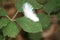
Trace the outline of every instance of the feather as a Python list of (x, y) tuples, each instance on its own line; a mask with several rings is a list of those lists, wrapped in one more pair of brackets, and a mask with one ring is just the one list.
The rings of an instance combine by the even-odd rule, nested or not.
[(36, 14), (33, 10), (33, 8), (31, 4), (27, 3), (26, 2), (23, 6), (23, 11), (25, 16), (31, 20), (35, 22), (39, 22), (39, 19)]

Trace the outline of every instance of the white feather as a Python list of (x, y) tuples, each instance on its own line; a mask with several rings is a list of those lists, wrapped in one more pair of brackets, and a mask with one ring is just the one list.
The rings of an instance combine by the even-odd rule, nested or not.
[(36, 14), (33, 10), (33, 8), (31, 4), (27, 3), (26, 2), (23, 6), (24, 15), (31, 20), (35, 22), (39, 22), (39, 19)]

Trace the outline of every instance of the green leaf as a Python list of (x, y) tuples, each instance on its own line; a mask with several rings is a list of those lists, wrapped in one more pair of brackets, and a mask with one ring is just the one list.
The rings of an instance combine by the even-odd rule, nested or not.
[(6, 13), (4, 9), (0, 8), (0, 16), (6, 16)]
[(39, 19), (40, 17), (40, 22), (42, 26), (43, 29), (48, 29), (49, 27), (50, 22), (49, 21), (49, 16), (43, 13), (39, 14), (38, 15)]
[(8, 18), (1, 18), (0, 21), (0, 29), (7, 26), (8, 23), (10, 22)]
[(22, 9), (23, 4), (27, 2), (31, 4), (34, 8), (35, 9), (41, 8), (43, 6), (36, 2), (38, 1), (35, 0), (17, 0), (15, 4), (16, 7), (18, 11), (22, 11), (23, 13), (23, 7)]
[(29, 37), (30, 40), (41, 40), (39, 39), (43, 36), (42, 35), (39, 31), (39, 33), (28, 33)]
[(10, 22), (8, 26), (3, 29), (3, 33), (5, 37), (6, 35), (10, 37), (14, 37), (12, 38), (16, 37), (16, 36), (19, 32), (19, 31), (15, 23), (14, 22)]
[(57, 0), (48, 0), (48, 2), (45, 6), (44, 4), (44, 9), (47, 13), (51, 13), (56, 7), (57, 6), (56, 1)]
[(42, 31), (42, 27), (40, 23), (38, 22), (34, 22), (24, 16), (24, 17), (17, 19), (17, 21), (20, 25), (24, 31), (31, 33), (43, 32)]
[(5, 39), (1, 34), (0, 36), (0, 40), (5, 40)]
[(60, 8), (60, 0), (56, 0), (57, 7), (58, 5)]
[(60, 20), (60, 12), (57, 16), (58, 20)]
[(43, 4), (43, 5), (47, 3), (47, 0), (36, 0), (39, 4)]

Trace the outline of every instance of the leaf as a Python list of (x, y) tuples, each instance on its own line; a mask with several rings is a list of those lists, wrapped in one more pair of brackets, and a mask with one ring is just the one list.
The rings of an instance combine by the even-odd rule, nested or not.
[(0, 16), (6, 16), (6, 13), (4, 9), (0, 8)]
[(10, 22), (8, 18), (1, 18), (0, 21), (0, 29), (7, 26), (8, 23)]
[(5, 40), (5, 39), (1, 34), (0, 36), (0, 40)]
[(41, 8), (43, 6), (36, 2), (38, 1), (35, 0), (17, 0), (15, 4), (16, 8), (18, 11), (22, 11), (23, 13), (23, 7), (22, 9), (23, 4), (27, 2), (33, 6), (35, 10), (36, 9)]
[(44, 7), (43, 7), (46, 12), (49, 13), (50, 13), (57, 7), (56, 0), (48, 0), (48, 2), (45, 6), (44, 4)]
[(30, 40), (41, 40), (39, 39), (43, 36), (42, 35), (39, 31), (39, 33), (28, 33), (29, 37)]
[(49, 24), (50, 24), (49, 20), (49, 16), (43, 13), (39, 14), (38, 15), (39, 19), (40, 17), (40, 22), (42, 26), (42, 28), (46, 30), (47, 29), (49, 28)]
[(56, 0), (57, 7), (58, 5), (60, 8), (60, 0)]
[(60, 20), (60, 12), (57, 16), (58, 20)]
[(14, 37), (12, 38), (16, 37), (16, 36), (19, 32), (19, 31), (15, 23), (14, 22), (10, 22), (8, 26), (3, 29), (3, 33), (5, 37), (7, 35), (9, 37)]
[(17, 19), (17, 21), (20, 25), (24, 31), (31, 33), (43, 32), (42, 31), (42, 27), (40, 23), (38, 22), (34, 22), (29, 19), (25, 17), (24, 17)]
[(43, 5), (47, 3), (47, 0), (36, 0), (38, 3)]

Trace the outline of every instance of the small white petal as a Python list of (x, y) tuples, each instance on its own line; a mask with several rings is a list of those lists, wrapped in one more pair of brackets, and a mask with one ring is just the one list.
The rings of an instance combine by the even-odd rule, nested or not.
[(39, 19), (36, 14), (33, 10), (33, 8), (31, 4), (27, 3), (26, 2), (23, 6), (24, 15), (31, 20), (35, 22), (39, 22)]

